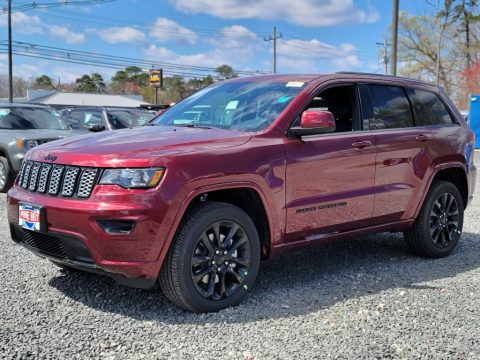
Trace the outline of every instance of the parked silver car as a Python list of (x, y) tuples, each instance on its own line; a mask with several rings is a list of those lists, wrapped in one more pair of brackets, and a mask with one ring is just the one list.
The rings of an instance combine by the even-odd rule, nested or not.
[(65, 108), (59, 111), (60, 116), (75, 130), (84, 131), (90, 131), (97, 132), (107, 130), (113, 130), (143, 126), (151, 120), (156, 115), (156, 111), (136, 108), (109, 107), (97, 106), (81, 106), (77, 107)]
[(72, 130), (68, 124), (60, 118), (55, 109), (39, 105), (12, 103), (0, 103), (0, 193), (5, 192), (9, 189), (16, 175), (20, 169), (23, 158), (28, 150), (40, 144), (74, 135), (80, 134)]

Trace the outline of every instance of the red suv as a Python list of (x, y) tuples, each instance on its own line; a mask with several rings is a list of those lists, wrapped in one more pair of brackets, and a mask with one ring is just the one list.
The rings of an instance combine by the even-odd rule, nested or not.
[[(105, 274), (122, 284), (150, 288), (158, 279), (166, 296), (179, 307), (198, 312), (215, 311), (239, 303), (251, 289), (258, 271), (260, 261), (291, 249), (369, 233), (388, 231), (404, 232), (407, 244), (418, 255), (437, 258), (448, 255), (456, 246), (461, 235), (465, 209), (474, 191), (476, 170), (473, 159), (474, 135), (448, 97), (436, 86), (408, 79), (364, 74), (339, 73), (319, 76), (289, 75), (242, 78), (214, 84), (190, 96), (154, 119), (150, 126), (82, 136), (39, 146), (28, 152), (21, 171), (8, 195), (8, 218), (13, 241), (60, 266)], [(194, 112), (202, 116), (189, 116)]]

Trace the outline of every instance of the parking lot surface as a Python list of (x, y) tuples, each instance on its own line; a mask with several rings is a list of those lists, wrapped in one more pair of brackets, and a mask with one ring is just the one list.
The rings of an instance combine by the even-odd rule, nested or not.
[[(341, 241), (328, 245), (291, 253), (262, 264), (257, 282), (249, 298), (239, 306), (213, 314), (192, 314), (177, 309), (165, 299), (160, 289), (140, 290), (118, 286), (109, 278), (83, 273), (64, 273), (48, 261), (39, 258), (11, 241), (8, 233), (5, 209), (6, 195), (0, 195), (0, 358), (135, 359), (313, 359), (356, 359), (389, 358), (480, 359), (480, 195), (467, 209), (462, 239), (456, 251), (449, 257), (436, 260), (417, 258), (408, 252), (401, 235), (387, 233)], [(477, 180), (477, 195), (480, 188)]]

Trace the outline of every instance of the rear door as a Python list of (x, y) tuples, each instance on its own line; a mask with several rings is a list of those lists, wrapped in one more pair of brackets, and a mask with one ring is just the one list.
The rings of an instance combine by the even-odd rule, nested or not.
[(464, 152), (460, 148), (460, 137), (463, 132), (460, 124), (454, 121), (448, 109), (438, 95), (430, 91), (416, 88), (409, 88), (408, 93), (412, 103), (415, 117), (415, 123), (417, 127), (431, 132), (434, 137), (431, 142), (424, 144), (429, 145), (428, 150), (434, 156), (453, 156)]
[(422, 182), (430, 163), (430, 158), (428, 152), (428, 144), (433, 140), (432, 129), (415, 127), (413, 111), (405, 90), (402, 86), (396, 86), (373, 84), (359, 84), (362, 107), (363, 129), (375, 135), (376, 150), (377, 154), (375, 164), (375, 198), (372, 225), (398, 221), (408, 217), (411, 209), (415, 207), (417, 202), (416, 193)]

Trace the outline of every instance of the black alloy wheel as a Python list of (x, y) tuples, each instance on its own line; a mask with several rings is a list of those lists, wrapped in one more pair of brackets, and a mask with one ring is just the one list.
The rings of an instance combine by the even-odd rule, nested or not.
[(197, 241), (191, 259), (191, 272), (192, 280), (197, 290), (203, 297), (214, 300), (219, 300), (227, 298), (236, 292), (239, 288), (243, 286), (250, 267), (251, 257), (251, 249), (249, 240), (247, 234), (239, 224), (231, 221), (219, 221), (214, 223), (205, 229)]
[(432, 184), (427, 194), (421, 209), (411, 228), (404, 232), (404, 236), (408, 246), (415, 253), (421, 256), (436, 258), (444, 257), (450, 254), (455, 248), (459, 241), (463, 227), (464, 209), (464, 204), (460, 192), (452, 182), (436, 180)]
[(193, 205), (185, 215), (163, 263), (159, 276), (159, 282), (166, 297), (180, 308), (195, 312), (211, 312), (237, 305), (245, 298), (252, 287), (258, 271), (260, 262), (260, 240), (255, 226), (251, 218), (242, 209), (227, 203), (206, 201)]
[(433, 204), (430, 216), (430, 233), (435, 246), (442, 248), (447, 247), (452, 239), (454, 239), (458, 232), (459, 218), (459, 211), (458, 204), (454, 196), (450, 193), (442, 193)]

